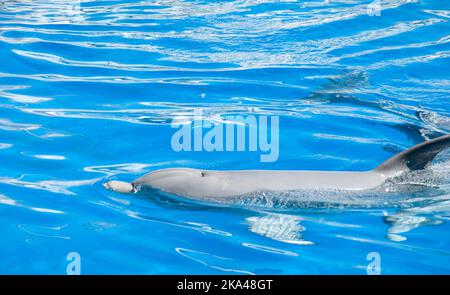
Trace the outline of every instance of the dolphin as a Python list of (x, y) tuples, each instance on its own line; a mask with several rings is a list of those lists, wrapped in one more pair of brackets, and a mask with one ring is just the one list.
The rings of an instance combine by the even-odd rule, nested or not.
[(245, 195), (263, 192), (281, 192), (304, 190), (353, 191), (364, 191), (374, 189), (381, 186), (388, 181), (394, 181), (398, 177), (414, 171), (426, 169), (430, 167), (434, 158), (442, 151), (450, 146), (450, 135), (445, 135), (419, 144), (398, 154), (387, 160), (373, 170), (359, 172), (355, 171), (319, 171), (297, 170), (238, 170), (230, 171), (194, 169), (188, 168), (170, 168), (153, 171), (137, 179), (130, 183), (113, 180), (103, 184), (106, 189), (122, 193), (133, 193), (147, 189), (159, 191), (177, 196), (196, 200), (237, 198)]

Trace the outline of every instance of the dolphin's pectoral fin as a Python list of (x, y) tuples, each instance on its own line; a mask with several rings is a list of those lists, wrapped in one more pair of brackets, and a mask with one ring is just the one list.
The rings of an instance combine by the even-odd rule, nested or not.
[(113, 180), (105, 183), (103, 185), (106, 189), (121, 193), (132, 193), (136, 192), (136, 190), (133, 184), (131, 183), (121, 181), (117, 181)]
[(450, 135), (446, 135), (424, 142), (398, 154), (384, 162), (374, 170), (378, 172), (391, 175), (395, 175), (404, 172), (424, 169), (430, 166), (434, 158), (441, 152), (450, 146)]

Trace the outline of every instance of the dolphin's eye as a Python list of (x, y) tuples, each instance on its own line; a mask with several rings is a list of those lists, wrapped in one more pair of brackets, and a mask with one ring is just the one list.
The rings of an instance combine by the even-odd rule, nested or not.
[(206, 173), (202, 172), (200, 173), (201, 177), (204, 177), (206, 175), (204, 174)]

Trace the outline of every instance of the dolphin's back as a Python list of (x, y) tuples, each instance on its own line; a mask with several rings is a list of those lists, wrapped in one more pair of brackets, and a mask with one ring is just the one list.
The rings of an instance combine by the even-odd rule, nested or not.
[(450, 135), (445, 135), (429, 141), (422, 143), (402, 152), (387, 160), (373, 170), (361, 172), (337, 171), (267, 170), (211, 171), (207, 173), (217, 174), (222, 179), (226, 179), (221, 187), (211, 194), (216, 197), (240, 195), (260, 191), (318, 190), (348, 190), (357, 191), (373, 189), (380, 186), (388, 179), (406, 172), (424, 169), (430, 166), (434, 158), (442, 151), (450, 146)]
[(365, 172), (318, 171), (300, 171), (278, 170), (245, 170), (241, 171), (213, 171), (216, 173), (224, 173), (227, 177), (227, 182), (221, 195), (235, 195), (249, 193), (257, 191), (280, 191), (303, 190), (361, 190), (373, 188), (382, 184), (387, 179), (383, 174), (371, 171)]

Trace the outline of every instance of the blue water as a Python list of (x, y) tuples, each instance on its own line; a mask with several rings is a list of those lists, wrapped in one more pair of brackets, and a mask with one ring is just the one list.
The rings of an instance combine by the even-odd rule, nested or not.
[[(320, 207), (313, 205), (319, 194), (293, 205), (256, 201), (252, 204), (222, 206), (183, 205), (146, 195), (123, 195), (106, 190), (101, 183), (113, 179), (130, 181), (155, 169), (174, 167), (191, 167), (209, 169), (282, 169), (369, 170), (396, 153), (418, 143), (450, 132), (450, 45), (450, 1), (383, 0), (378, 11), (371, 1), (344, 0), (316, 1), (131, 1), (3, 0), (0, 7), (0, 274), (66, 274), (68, 252), (80, 253), (81, 274), (366, 274), (369, 252), (379, 253), (381, 274), (450, 274), (450, 152), (442, 155), (435, 168), (440, 180), (438, 187), (417, 194), (407, 193), (375, 206), (362, 201), (353, 206), (347, 196), (336, 195), (342, 205), (330, 205), (322, 195)], [(212, 121), (229, 114), (280, 116), (279, 158), (276, 162), (262, 163), (258, 152), (174, 152), (170, 144), (174, 130), (169, 124), (174, 117), (190, 115), (196, 107), (202, 107), (205, 118)]]

